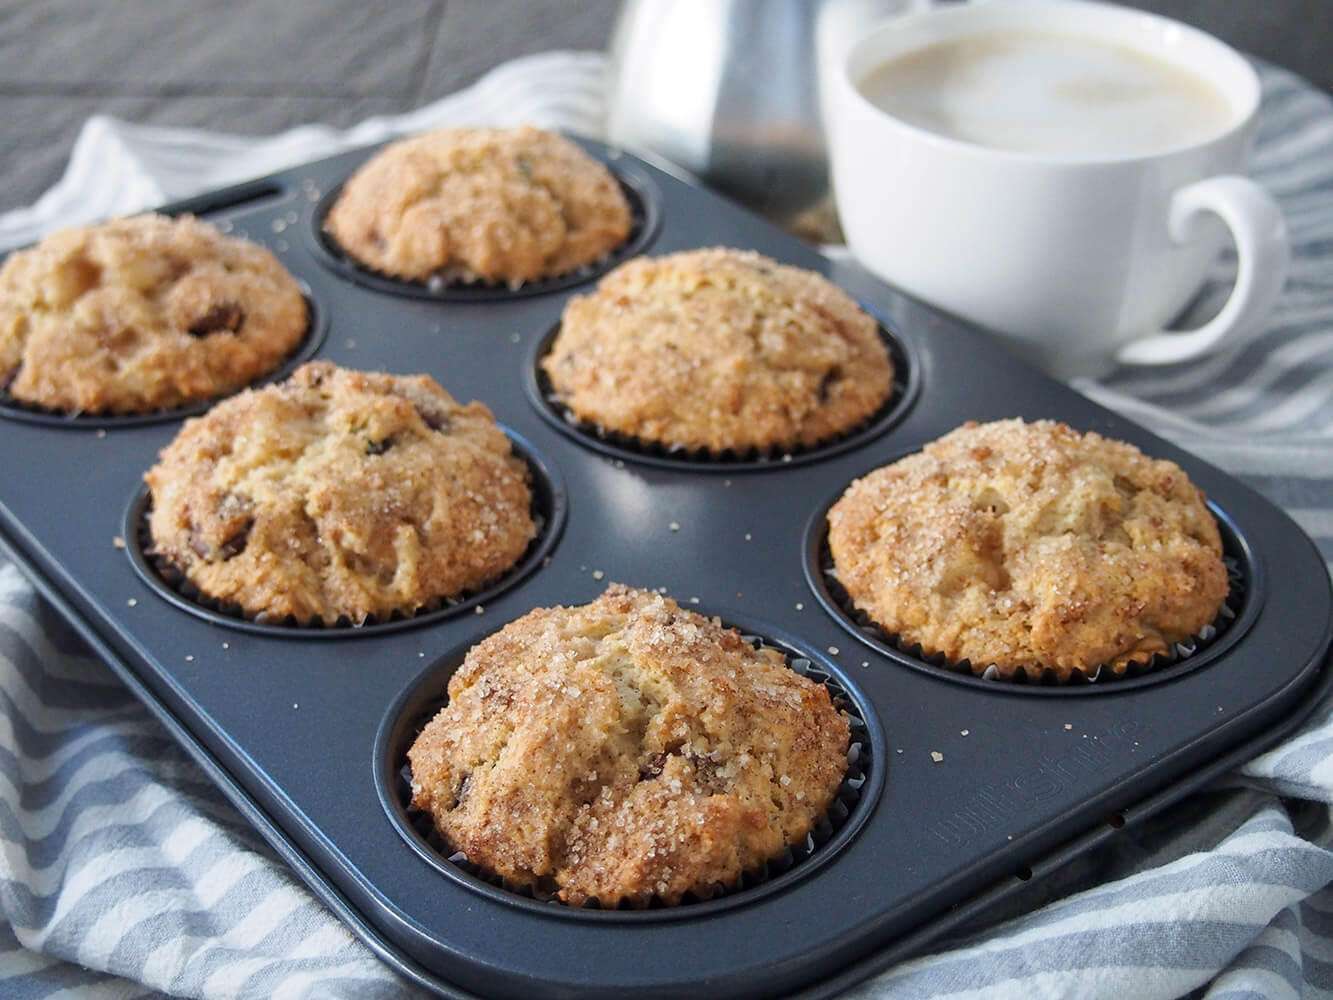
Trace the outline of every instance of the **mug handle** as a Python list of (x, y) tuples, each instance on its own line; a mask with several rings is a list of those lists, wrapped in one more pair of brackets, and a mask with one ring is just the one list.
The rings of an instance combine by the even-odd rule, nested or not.
[(1290, 263), (1290, 248), (1286, 225), (1273, 197), (1248, 178), (1228, 175), (1209, 178), (1183, 187), (1174, 194), (1169, 208), (1168, 231), (1173, 239), (1184, 243), (1189, 237), (1194, 219), (1207, 210), (1221, 217), (1231, 231), (1237, 249), (1238, 265), (1235, 285), (1225, 305), (1214, 318), (1193, 331), (1160, 333), (1126, 343), (1116, 354), (1116, 361), (1127, 364), (1158, 365), (1188, 360), (1257, 330), (1259, 321), (1269, 311), (1285, 283)]

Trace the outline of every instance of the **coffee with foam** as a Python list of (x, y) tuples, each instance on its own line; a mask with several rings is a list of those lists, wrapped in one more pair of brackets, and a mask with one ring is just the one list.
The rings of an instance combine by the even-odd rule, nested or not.
[(974, 35), (933, 44), (879, 64), (859, 79), (858, 88), (873, 104), (899, 120), (939, 135), (995, 149), (1079, 159), (1149, 156), (1208, 139), (1228, 127), (1236, 114), (1221, 90), (1189, 70), (1133, 48), (1085, 37), (1032, 30), (1013, 30)]

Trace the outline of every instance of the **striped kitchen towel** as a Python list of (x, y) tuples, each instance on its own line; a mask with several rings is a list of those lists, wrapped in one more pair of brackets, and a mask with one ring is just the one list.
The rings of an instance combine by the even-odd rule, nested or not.
[[(0, 565), (0, 997), (411, 997), (419, 992), (384, 966), (306, 891), (158, 725), (9, 564)], [(1300, 733), (1209, 789), (1115, 840), (1114, 846), (1032, 889), (987, 926), (970, 928), (922, 956), (889, 968), (847, 995), (868, 998), (1333, 996), (1333, 707), (1323, 706)], [(1265, 95), (1253, 172), (1280, 200), (1293, 237), (1293, 273), (1282, 298), (1258, 339), (1201, 363), (1162, 369), (1123, 369), (1101, 383), (1079, 382), (1078, 389), (1244, 479), (1291, 512), (1333, 563), (1333, 102), (1289, 73), (1261, 65)], [(343, 133), (314, 125), (264, 139), (140, 127), (105, 117), (92, 118), (78, 137), (65, 177), (33, 207), (0, 216), (0, 248), (26, 244), (55, 226), (141, 209), (369, 142), (442, 124), (530, 122), (595, 136), (600, 129), (605, 58), (595, 53), (549, 53), (504, 65), (467, 90), (404, 116), (373, 119)], [(1224, 258), (1197, 309), (1203, 314), (1225, 293), (1232, 263)]]

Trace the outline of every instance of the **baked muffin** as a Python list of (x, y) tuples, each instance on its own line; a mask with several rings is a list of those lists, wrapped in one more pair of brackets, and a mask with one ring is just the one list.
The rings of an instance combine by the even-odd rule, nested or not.
[(631, 229), (630, 209), (620, 186), (609, 170), (567, 139), (529, 126), (515, 129), (451, 128), (427, 133), (389, 145), (351, 176), (326, 218), (325, 229), (345, 252), (368, 268), (403, 279), (425, 280), (436, 276), (451, 281), (521, 282), (558, 276), (601, 259), (625, 241)]
[(461, 406), (430, 377), (358, 372), (312, 361), (280, 384), (239, 394), (186, 423), (145, 477), (152, 493), (151, 553), (177, 568), (207, 596), (241, 608), (245, 615), (333, 624), (343, 617), (355, 624), (419, 609), (488, 585), (516, 563), (535, 535), (527, 468), (481, 402)]
[(54, 233), (33, 247), (13, 253), (0, 269), (0, 385), (13, 400), (67, 413), (132, 414), (179, 407), (227, 394), (275, 370), (302, 340), (307, 328), (307, 305), (296, 282), (271, 252), (245, 240), (224, 235), (213, 226), (195, 218), (145, 214)]
[(449, 701), (409, 748), (414, 806), (429, 813), (448, 844), (513, 887), (533, 885), (577, 906), (593, 899), (605, 907), (679, 902), (688, 892), (704, 898), (799, 843), (829, 808), (846, 770), (850, 725), (831, 704), (827, 689), (789, 670), (780, 652), (754, 648), (737, 633), (651, 592), (614, 585), (589, 605), (534, 610), (476, 645), (448, 684)]
[(1132, 445), (1049, 421), (1028, 423), (1015, 419), (981, 425), (969, 423), (915, 453), (853, 482), (828, 514), (828, 539), (837, 578), (857, 608), (906, 645), (920, 644), (925, 656), (942, 654), (951, 662), (969, 661), (977, 674), (993, 663), (1001, 676), (1011, 679), (1021, 668), (1032, 677), (1049, 668), (1063, 682), (1076, 670), (1092, 676), (1103, 665), (1118, 673), (1194, 635), (1214, 620), (1229, 589), (1219, 532), (1203, 496), (1175, 463), (1149, 458)]
[(625, 262), (603, 278), (593, 294), (572, 299), (564, 311), (560, 330), (542, 364), (557, 398), (578, 417), (609, 431), (673, 449), (768, 452), (816, 445), (854, 428), (886, 403), (892, 388), (893, 367), (875, 320), (842, 291), (817, 273), (781, 264), (751, 251), (711, 248)]

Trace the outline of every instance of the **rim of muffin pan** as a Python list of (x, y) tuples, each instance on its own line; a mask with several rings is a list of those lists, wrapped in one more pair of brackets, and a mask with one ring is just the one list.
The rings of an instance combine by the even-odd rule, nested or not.
[(514, 285), (502, 281), (427, 279), (411, 279), (393, 276), (370, 268), (349, 255), (324, 228), (326, 218), (346, 182), (335, 184), (318, 199), (306, 230), (315, 256), (325, 267), (344, 279), (377, 292), (443, 302), (494, 302), (509, 301), (566, 290), (599, 277), (625, 261), (641, 253), (657, 234), (661, 220), (660, 196), (648, 176), (615, 157), (602, 162), (616, 179), (629, 205), (631, 220), (630, 232), (626, 240), (598, 260), (557, 276), (527, 281)]
[(392, 825), (420, 858), (452, 882), (504, 906), (525, 909), (533, 913), (596, 922), (643, 922), (699, 918), (754, 902), (780, 892), (818, 870), (853, 840), (875, 807), (885, 782), (884, 734), (867, 698), (842, 670), (808, 645), (780, 630), (739, 616), (723, 615), (723, 626), (736, 629), (756, 648), (773, 648), (786, 655), (788, 668), (825, 686), (836, 708), (844, 713), (850, 725), (847, 771), (828, 810), (803, 841), (766, 863), (761, 871), (745, 873), (737, 888), (715, 885), (707, 897), (689, 893), (676, 905), (654, 900), (644, 907), (601, 907), (595, 900), (579, 907), (554, 897), (554, 887), (509, 886), (502, 877), (485, 871), (447, 844), (435, 829), (431, 815), (411, 807), (410, 767), (406, 753), (426, 724), (447, 704), (447, 684), (470, 648), (494, 631), (482, 632), (437, 659), (394, 700), (378, 729), (372, 763), (379, 800)]
[(447, 598), (438, 598), (410, 614), (399, 611), (357, 623), (344, 616), (330, 624), (317, 619), (302, 625), (292, 615), (276, 619), (263, 613), (248, 615), (237, 604), (207, 596), (168, 560), (151, 554), (149, 520), (152, 510), (152, 496), (146, 485), (140, 487), (126, 512), (123, 530), (126, 551), (136, 574), (162, 598), (182, 611), (220, 626), (272, 637), (303, 639), (340, 639), (375, 636), (435, 623), (471, 612), (518, 584), (546, 562), (563, 529), (568, 511), (568, 492), (554, 467), (537, 453), (528, 441), (501, 424), (516, 456), (523, 460), (531, 472), (532, 516), (539, 529), (516, 563), (487, 586)]
[(814, 513), (806, 529), (804, 568), (807, 583), (824, 609), (847, 631), (890, 661), (939, 678), (993, 692), (1026, 695), (1066, 697), (1117, 693), (1173, 680), (1211, 664), (1239, 641), (1257, 619), (1264, 598), (1261, 571), (1250, 544), (1233, 520), (1213, 502), (1206, 504), (1219, 525), (1229, 589), (1214, 619), (1196, 635), (1174, 644), (1167, 654), (1157, 654), (1144, 664), (1131, 661), (1121, 673), (1104, 664), (1090, 674), (1076, 668), (1064, 682), (1050, 668), (1029, 671), (1020, 667), (1014, 677), (1006, 680), (992, 667), (978, 675), (969, 660), (951, 661), (942, 654), (926, 655), (920, 643), (912, 643), (876, 624), (865, 612), (856, 607), (836, 577), (828, 541), (827, 513), (842, 495), (842, 490)]
[(258, 387), (283, 380), (304, 362), (312, 359), (326, 338), (330, 324), (327, 311), (318, 307), (308, 286), (303, 282), (298, 282), (307, 308), (307, 324), (305, 333), (297, 344), (274, 369), (231, 391), (173, 408), (159, 409), (141, 413), (111, 414), (72, 413), (43, 407), (13, 398), (5, 391), (0, 391), (0, 417), (47, 426), (86, 430), (102, 430), (142, 426), (184, 419), (202, 414), (217, 403), (246, 389)]
[(531, 403), (550, 426), (581, 445), (611, 457), (659, 467), (687, 471), (737, 472), (774, 469), (813, 463), (859, 448), (899, 423), (911, 409), (921, 391), (921, 369), (912, 346), (876, 317), (878, 332), (889, 353), (893, 368), (892, 384), (886, 401), (872, 414), (853, 427), (818, 444), (794, 448), (710, 450), (673, 447), (611, 430), (577, 416), (559, 399), (540, 362), (549, 354), (561, 326), (558, 322), (534, 345), (523, 372), (524, 387)]

